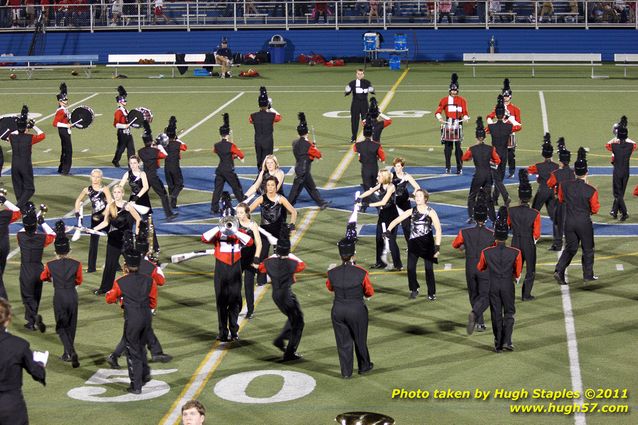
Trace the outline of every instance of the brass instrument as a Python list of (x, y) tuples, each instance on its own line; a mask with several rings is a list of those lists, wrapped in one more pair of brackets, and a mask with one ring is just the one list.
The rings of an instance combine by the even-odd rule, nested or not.
[(149, 248), (148, 257), (151, 262), (156, 263), (159, 261), (159, 254), (160, 252), (159, 247), (156, 251), (153, 244), (153, 238), (155, 230), (153, 220), (152, 214), (149, 214), (148, 219), (148, 229), (147, 240)]
[(220, 218), (219, 223), (220, 232), (228, 237), (237, 233), (239, 228), (239, 223), (237, 218), (233, 216), (229, 215), (228, 216), (224, 216)]
[(42, 203), (43, 204), (40, 204), (38, 216), (44, 218), (47, 212), (48, 212), (48, 208), (46, 204)]

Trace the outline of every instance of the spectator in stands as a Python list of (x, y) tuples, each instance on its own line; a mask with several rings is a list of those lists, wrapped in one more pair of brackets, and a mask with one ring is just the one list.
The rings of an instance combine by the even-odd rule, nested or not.
[(40, 12), (43, 16), (42, 17), (42, 24), (46, 26), (47, 25), (49, 25), (49, 15), (50, 17), (51, 4), (50, 0), (38, 0)]
[(309, 7), (309, 3), (305, 2), (294, 2), (294, 16), (298, 16), (302, 17), (306, 15), (308, 13)]
[(221, 65), (220, 78), (232, 78), (230, 71), (232, 64), (232, 53), (228, 46), (228, 41), (223, 39), (220, 46), (215, 53), (215, 60), (217, 64)]
[[(318, 21), (320, 16), (323, 16), (325, 24), (328, 20), (328, 15), (332, 16), (333, 14), (332, 10), (329, 7), (327, 1), (316, 1), (314, 7), (312, 11), (312, 17), (315, 23), (319, 22)], [(372, 0), (377, 1), (379, 0)]]
[(20, 17), (21, 11), (21, 0), (8, 0), (8, 7), (9, 5), (11, 9), (12, 23), (12, 28), (14, 28), (19, 27), (21, 15)]
[(123, 9), (123, 0), (112, 0), (111, 3), (111, 22), (110, 26), (117, 26), (120, 21), (122, 17)]
[(56, 26), (66, 26), (68, 22), (68, 12), (69, 14), (68, 5), (71, 0), (55, 0), (55, 8), (54, 6), (56, 16), (55, 17), (56, 20), (55, 23)]
[(368, 23), (371, 23), (372, 18), (375, 17), (378, 24), (379, 20), (379, 0), (369, 0), (369, 2)]
[[(170, 19), (166, 16), (164, 12), (163, 7), (164, 0), (155, 0), (154, 6), (154, 10), (153, 23), (157, 25), (157, 20), (161, 18), (162, 19), (164, 20), (165, 24), (169, 24), (170, 23)], [(252, 1), (249, 3), (252, 4)]]
[(356, 0), (355, 7), (355, 8), (357, 12), (360, 16), (367, 16), (368, 12), (368, 0)]
[[(544, 1), (546, 2), (542, 2), (542, 4), (540, 8), (539, 17), (539, 22), (543, 22), (545, 21), (550, 22), (552, 17), (554, 13), (554, 9), (552, 1)], [(547, 19), (544, 18), (547, 16)], [(537, 3), (537, 5), (539, 4), (541, 3)]]
[(597, 3), (588, 3), (588, 6), (590, 10), (589, 18), (589, 22), (599, 23), (603, 22), (603, 7), (601, 3), (595, 2)]
[(246, 0), (244, 3), (244, 15), (249, 14), (259, 14), (259, 12), (256, 7), (253, 0)]
[(452, 23), (451, 10), (452, 12), (452, 0), (440, 0), (439, 3), (439, 18), (437, 22), (442, 23), (444, 17), (446, 17), (448, 23)]
[(500, 1), (494, 0), (490, 0), (489, 3), (488, 7), (488, 11), (490, 18), (490, 22), (496, 22), (497, 17), (498, 18), (500, 22), (504, 22), (503, 17), (504, 16), (500, 14), (501, 12), (501, 5)]
[(26, 15), (26, 25), (30, 27), (34, 26), (35, 18), (36, 18), (35, 11), (35, 0), (24, 0), (25, 9)]
[(6, 27), (9, 25), (8, 22), (8, 13), (9, 9), (7, 6), (7, 0), (0, 0), (0, 27)]
[(482, 23), (486, 22), (485, 21), (486, 7), (485, 1), (480, 1), (480, 0), (476, 2), (476, 14), (478, 17), (478, 21)]
[[(137, 0), (123, 0), (123, 14), (124, 16), (131, 15), (137, 15), (138, 10), (137, 9)], [(126, 17), (123, 24), (128, 25), (130, 19)]]

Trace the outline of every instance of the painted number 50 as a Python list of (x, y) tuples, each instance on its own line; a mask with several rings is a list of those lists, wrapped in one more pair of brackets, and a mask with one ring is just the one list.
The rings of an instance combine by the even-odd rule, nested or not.
[[(153, 379), (144, 386), (141, 395), (127, 394), (116, 396), (98, 396), (107, 392), (107, 388), (103, 385), (112, 384), (129, 384), (128, 370), (100, 369), (84, 383), (87, 385), (92, 385), (73, 388), (66, 394), (71, 398), (83, 401), (96, 402), (127, 402), (145, 400), (156, 398), (162, 396), (170, 391), (170, 387), (166, 382)], [(153, 376), (172, 373), (177, 371), (177, 369), (158, 370), (153, 369), (150, 374)]]

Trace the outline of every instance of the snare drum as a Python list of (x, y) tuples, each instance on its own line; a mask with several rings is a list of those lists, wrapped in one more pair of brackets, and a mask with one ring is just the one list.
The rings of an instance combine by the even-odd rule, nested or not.
[(510, 138), (509, 136), (507, 147), (510, 149), (516, 148), (517, 144), (517, 142), (516, 133), (511, 133)]
[(143, 107), (138, 107), (128, 113), (127, 118), (128, 122), (132, 128), (143, 128), (143, 122), (146, 121), (150, 124), (153, 120), (153, 115), (150, 109)]
[(462, 141), (463, 137), (463, 128), (461, 124), (457, 121), (447, 121), (441, 125), (441, 142), (458, 142)]
[(81, 105), (74, 109), (71, 114), (71, 122), (75, 128), (81, 129), (85, 129), (89, 127), (92, 123), (95, 116), (94, 111), (90, 107), (85, 105)]

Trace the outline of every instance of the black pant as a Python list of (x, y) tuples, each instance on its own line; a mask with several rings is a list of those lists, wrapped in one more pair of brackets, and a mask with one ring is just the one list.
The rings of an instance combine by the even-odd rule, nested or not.
[(503, 182), (504, 180), (506, 164), (503, 160), (498, 166), (497, 169), (492, 171), (492, 180), (494, 187), (492, 201), (494, 204), (498, 204), (499, 193), (502, 197), (505, 203), (509, 197), (508, 192)]
[(617, 172), (614, 168), (612, 184), (614, 200), (611, 212), (615, 213), (619, 212), (623, 215), (627, 215), (627, 208), (624, 199), (624, 197), (629, 177), (629, 173), (621, 172)]
[(63, 345), (65, 354), (71, 354), (75, 353), (74, 344), (76, 334), (78, 313), (78, 297), (75, 288), (68, 290), (56, 290), (53, 302), (54, 310), (54, 314), (56, 322), (56, 331)]
[(367, 164), (361, 164), (361, 173), (363, 190), (366, 191), (371, 188), (375, 186), (377, 182), (378, 168), (378, 164), (375, 163), (373, 167)]
[(251, 315), (254, 311), (254, 296), (255, 276), (257, 272), (252, 266), (253, 265), (249, 265), (243, 268), (244, 280), (244, 290), (247, 308), (247, 316)]
[[(97, 252), (98, 254), (99, 240), (100, 236), (91, 234), (90, 237), (88, 258), (87, 271), (90, 272), (96, 272)], [(93, 228), (100, 224), (103, 220), (103, 214), (93, 214), (91, 217), (91, 228)]]
[[(159, 341), (154, 333), (152, 326), (151, 326), (148, 332), (147, 337), (146, 345), (152, 356), (163, 354), (163, 350)], [(124, 333), (121, 339), (112, 353), (112, 357), (119, 358), (123, 354), (126, 348), (126, 341)]]
[[(358, 100), (354, 97), (353, 98), (351, 105), (350, 113), (351, 117), (351, 122), (352, 140), (356, 140), (360, 122), (365, 119), (368, 111), (368, 103), (367, 98), (363, 98)], [(352, 96), (355, 96), (353, 92)]]
[(135, 150), (133, 137), (129, 132), (122, 129), (118, 129), (117, 134), (117, 145), (113, 160), (115, 162), (119, 162), (124, 151), (126, 149), (128, 158), (129, 158), (135, 154)]
[(107, 246), (105, 262), (101, 283), (99, 290), (102, 292), (106, 292), (111, 290), (115, 279), (116, 273), (119, 267), (119, 260), (122, 250), (121, 246), (114, 246), (108, 243), (107, 242)]
[(553, 245), (559, 248), (563, 246), (563, 237), (565, 233), (565, 204), (560, 203), (556, 198), (554, 202), (555, 204), (553, 222), (553, 238), (554, 240)]
[(554, 209), (556, 206), (554, 202), (554, 194), (553, 190), (547, 187), (540, 186), (533, 200), (532, 204), (532, 208), (540, 212), (543, 206), (545, 206), (549, 217), (552, 218), (554, 217), (555, 213)]
[(516, 172), (515, 153), (515, 148), (508, 148), (507, 153), (507, 163), (510, 175), (515, 173)]
[(534, 243), (533, 236), (524, 237), (520, 237), (515, 234), (512, 240), (512, 246), (519, 249), (521, 252), (523, 261), (526, 265), (526, 272), (522, 288), (522, 298), (524, 299), (530, 297), (534, 283), (535, 278), (536, 258), (536, 246)]
[(367, 370), (371, 367), (370, 357), (367, 345), (368, 321), (368, 310), (366, 305), (360, 300), (349, 302), (346, 301), (342, 302), (335, 300), (331, 314), (342, 376), (351, 376), (353, 372), (353, 344), (357, 359), (359, 371)]
[[(389, 246), (394, 268), (402, 268), (402, 262), (400, 256), (400, 252), (397, 244), (396, 239), (398, 228), (394, 227), (390, 232), (390, 237), (388, 238)], [(379, 217), (376, 230), (376, 264), (384, 264), (382, 257), (383, 252), (385, 247), (385, 242), (383, 236), (382, 223), (383, 221), (381, 217)], [(390, 224), (387, 222), (386, 226)]]
[(43, 266), (42, 263), (23, 263), (21, 265), (19, 278), (20, 286), (21, 296), (25, 309), (25, 319), (29, 325), (34, 325), (36, 321), (36, 317), (38, 313), (42, 292), (42, 282), (40, 279), (40, 275), (43, 270)]
[(28, 425), (29, 423), (26, 404), (21, 389), (14, 389), (16, 390), (4, 391), (0, 391), (0, 424), (15, 425)]
[(32, 164), (30, 162), (25, 164), (19, 162), (17, 158), (12, 163), (12, 175), (11, 173), (12, 182), (17, 201), (16, 202), (17, 206), (22, 209), (31, 198), (35, 192), (34, 180)]
[(303, 314), (295, 295), (289, 287), (282, 289), (273, 289), (273, 300), (281, 312), (288, 318), (280, 334), (275, 340), (276, 342), (288, 340), (284, 356), (291, 356), (296, 352), (300, 342), (304, 326)]
[[(130, 310), (125, 311), (125, 317), (124, 332), (126, 343), (128, 371), (132, 389), (142, 389), (144, 378), (150, 375), (145, 345), (148, 339), (148, 334), (151, 327), (151, 313), (149, 309), (142, 307), (135, 309), (128, 307), (126, 308)], [(136, 310), (133, 314), (130, 312)]]
[(475, 207), (480, 189), (483, 188), (487, 188), (489, 191), (491, 187), (491, 176), (489, 170), (485, 172), (479, 172), (475, 173), (472, 180), (467, 203), (468, 217), (473, 218), (474, 207)]
[(9, 239), (7, 234), (7, 236), (3, 236), (0, 242), (0, 297), (4, 298), (4, 299), (8, 300), (8, 297), (4, 283), (3, 277), (6, 265), (7, 257), (10, 251)]
[(468, 289), (468, 293), (472, 310), (475, 314), (477, 324), (484, 324), (484, 319), (483, 314), (490, 305), (490, 287), (489, 278), (487, 272), (480, 272), (476, 267), (479, 261), (478, 257), (473, 259), (466, 259), (466, 280)]
[(2, 175), (2, 171), (4, 164), (4, 153), (2, 147), (0, 147), (0, 176)]
[(147, 178), (150, 186), (160, 198), (165, 215), (167, 218), (173, 215), (173, 212), (170, 205), (169, 201), (168, 196), (163, 183), (159, 177), (155, 172), (147, 173)]
[(215, 212), (219, 212), (219, 203), (225, 183), (229, 184), (238, 202), (243, 201), (244, 197), (242, 188), (236, 173), (233, 171), (223, 171), (217, 170), (215, 175), (214, 190), (211, 203), (211, 210)]
[(292, 187), (289, 193), (288, 198), (289, 201), (293, 206), (296, 202), (298, 197), (301, 192), (301, 190), (305, 188), (308, 193), (313, 200), (320, 206), (326, 202), (322, 198), (317, 188), (313, 178), (309, 170), (307, 172), (303, 172), (299, 171), (295, 176)]
[(181, 169), (178, 165), (174, 166), (165, 165), (165, 175), (168, 187), (168, 191), (171, 199), (172, 208), (176, 205), (178, 196), (184, 187), (184, 182), (182, 173)]
[(255, 142), (255, 148), (258, 172), (260, 172), (262, 168), (263, 162), (266, 156), (273, 154), (274, 146), (274, 141), (272, 140), (265, 142)]
[(60, 127), (58, 131), (61, 142), (61, 151), (59, 167), (57, 172), (63, 174), (67, 174), (71, 171), (73, 149), (72, 148), (71, 136), (69, 133), (69, 129)]
[(594, 235), (592, 222), (588, 219), (586, 220), (570, 217), (566, 217), (565, 224), (565, 248), (556, 267), (556, 271), (560, 273), (564, 273), (577, 251), (580, 242), (582, 250), (582, 265), (583, 275), (586, 280), (594, 276), (593, 266), (594, 262)]
[[(264, 259), (268, 258), (271, 246), (269, 240), (265, 237), (261, 237), (262, 244), (261, 251), (259, 254), (260, 259)], [(278, 237), (281, 232), (282, 224), (278, 225), (274, 225), (263, 225), (262, 227), (274, 236)], [(267, 274), (257, 272), (257, 283), (260, 287), (267, 283)]]
[(490, 290), (489, 294), (492, 325), (495, 342), (495, 348), (502, 349), (504, 345), (512, 345), (512, 336), (515, 319), (515, 287), (511, 279), (503, 279), (490, 282)]
[(433, 262), (418, 255), (408, 250), (408, 262), (407, 267), (408, 283), (410, 291), (417, 291), (420, 287), (417, 277), (417, 263), (419, 258), (423, 258), (425, 270), (425, 277), (428, 290), (428, 296), (432, 296), (436, 294), (436, 289), (435, 278), (433, 268)]
[(462, 157), (463, 153), (461, 147), (461, 141), (457, 141), (453, 142), (449, 141), (444, 141), (444, 146), (445, 166), (446, 170), (451, 170), (451, 156), (453, 147), (454, 147), (454, 151), (456, 163), (456, 168), (458, 172), (462, 170)]
[(216, 260), (214, 278), (214, 282), (218, 320), (219, 336), (224, 339), (229, 337), (229, 330), (231, 338), (237, 336), (238, 330), (238, 318), (242, 303), (241, 287), (242, 287), (241, 267), (240, 262), (229, 265), (219, 260)]

